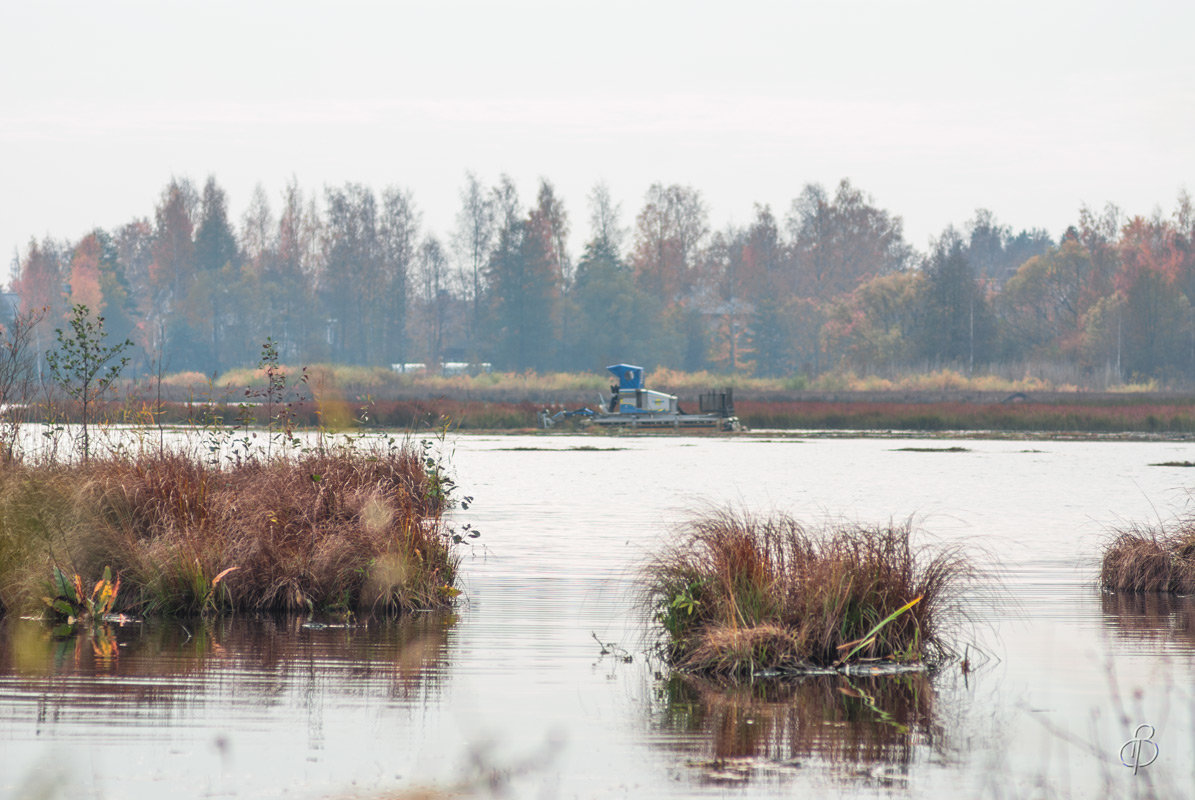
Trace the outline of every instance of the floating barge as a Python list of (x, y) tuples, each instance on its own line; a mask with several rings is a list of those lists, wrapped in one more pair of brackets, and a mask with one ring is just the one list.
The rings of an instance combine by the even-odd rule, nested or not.
[(737, 431), (742, 429), (741, 423), (735, 414), (732, 389), (705, 392), (699, 396), (699, 413), (687, 413), (680, 405), (677, 396), (645, 388), (642, 366), (628, 364), (617, 364), (606, 367), (619, 381), (611, 387), (610, 397), (599, 404), (596, 409), (563, 410), (552, 414), (545, 410), (539, 413), (542, 428), (552, 428), (559, 421), (575, 417), (583, 424), (612, 428), (653, 429), (712, 429), (726, 431)]

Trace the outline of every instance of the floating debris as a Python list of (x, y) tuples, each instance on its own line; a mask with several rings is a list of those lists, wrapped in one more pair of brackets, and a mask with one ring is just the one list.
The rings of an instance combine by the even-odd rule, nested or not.
[(839, 673), (848, 676), (862, 676), (866, 677), (898, 675), (924, 672), (928, 669), (923, 662), (901, 663), (887, 661), (883, 662), (863, 663), (847, 663), (838, 668)]

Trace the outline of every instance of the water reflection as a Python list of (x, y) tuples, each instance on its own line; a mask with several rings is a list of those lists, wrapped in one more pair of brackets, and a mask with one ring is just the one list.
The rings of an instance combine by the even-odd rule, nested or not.
[[(971, 450), (944, 460), (894, 452), (891, 440), (811, 440), (780, 446), (745, 439), (620, 437), (621, 452), (545, 451), (542, 436), (457, 438), (456, 478), (479, 501), (460, 518), (485, 531), (485, 544), (462, 565), (468, 595), (460, 623), (413, 619), (392, 630), (304, 630), (301, 621), (245, 619), (113, 630), (118, 656), (89, 637), (54, 643), (36, 623), (11, 620), (0, 628), (0, 797), (20, 797), (21, 774), (72, 767), (75, 781), (58, 796), (153, 799), (169, 795), (254, 798), (389, 797), (418, 786), (452, 787), (471, 773), (469, 756), (477, 742), (495, 742), (488, 763), (508, 768), (541, 751), (547, 735), (560, 730), (565, 749), (507, 793), (512, 797), (752, 798), (781, 796), (1128, 797), (1147, 780), (1190, 795), (1195, 709), (1195, 646), (1187, 603), (1170, 598), (1103, 598), (1092, 588), (1107, 527), (1183, 507), (1190, 495), (1149, 462), (1192, 458), (1188, 444), (1051, 442), (1026, 456), (1026, 442), (958, 441)], [(594, 666), (597, 637), (630, 647), (640, 629), (633, 604), (638, 569), (670, 524), (706, 503), (871, 521), (923, 514), (932, 535), (948, 545), (978, 543), (1004, 577), (994, 603), (975, 603), (977, 626), (991, 626), (992, 660), (984, 673), (938, 672), (928, 688), (912, 682), (854, 682), (907, 733), (888, 723), (839, 680), (743, 692), (736, 697), (702, 687), (659, 683), (636, 651), (634, 664)], [(1163, 756), (1139, 778), (1120, 766), (1116, 751), (1141, 721), (1156, 725)], [(560, 437), (550, 447), (593, 446), (593, 438)], [(711, 761), (748, 775), (730, 785)], [(35, 640), (12, 652), (12, 636)], [(1132, 718), (1122, 725), (1117, 696)]]
[(239, 681), (238, 694), (269, 698), (295, 683), (333, 685), (341, 679), (352, 679), (352, 693), (375, 690), (399, 700), (425, 699), (437, 692), (446, 671), (448, 644), (457, 617), (446, 614), (421, 614), (400, 621), (357, 620), (353, 625), (309, 622), (300, 617), (263, 616), (135, 622), (126, 624), (82, 625), (68, 636), (37, 621), (12, 618), (0, 620), (0, 695), (35, 691), (50, 705), (77, 702), (82, 695), (114, 704), (126, 700), (138, 704), (181, 703), (221, 677)]
[(1126, 639), (1144, 642), (1171, 641), (1188, 645), (1195, 644), (1195, 597), (1156, 593), (1101, 593), (1101, 609), (1105, 625)]
[[(838, 776), (868, 776), (895, 783), (905, 781), (918, 748), (935, 748), (943, 735), (934, 717), (935, 693), (930, 679), (924, 673), (878, 678), (814, 677), (799, 681), (754, 684), (727, 689), (688, 676), (673, 675), (658, 688), (658, 724), (666, 733), (687, 734), (682, 738), (664, 737), (686, 753), (689, 766), (701, 771), (704, 780), (719, 782), (745, 782), (756, 774), (799, 771), (807, 758), (826, 762)], [(694, 733), (699, 746), (693, 751)]]

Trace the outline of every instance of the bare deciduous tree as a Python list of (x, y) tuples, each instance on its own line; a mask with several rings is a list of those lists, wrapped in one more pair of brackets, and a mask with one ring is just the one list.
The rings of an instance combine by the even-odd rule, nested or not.
[(487, 195), (476, 176), (471, 172), (466, 175), (466, 185), (461, 191), (462, 206), (457, 215), (457, 226), (452, 239), (452, 245), (457, 259), (459, 280), (469, 311), (466, 323), (466, 334), (472, 360), (478, 360), (478, 340), (485, 281), (485, 273), (494, 244), (495, 232), (495, 210), (493, 198)]
[(11, 321), (4, 325), (0, 337), (0, 461), (8, 463), (20, 458), (20, 436), (22, 423), (28, 418), (30, 402), (37, 388), (37, 354), (33, 346), (36, 328), (46, 314), (45, 308), (17, 312)]

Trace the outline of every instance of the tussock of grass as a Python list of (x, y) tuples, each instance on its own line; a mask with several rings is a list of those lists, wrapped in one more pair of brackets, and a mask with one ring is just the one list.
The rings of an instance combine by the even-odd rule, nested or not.
[(1135, 526), (1118, 533), (1105, 549), (1102, 562), (1100, 581), (1104, 590), (1118, 592), (1168, 592), (1185, 595), (1195, 592), (1195, 522), (1187, 520), (1169, 528), (1163, 525), (1156, 527)]
[(211, 466), (185, 454), (165, 453), (92, 460), (86, 463), (7, 466), (0, 474), (0, 609), (36, 609), (54, 565), (91, 585), (107, 566), (123, 579), (117, 609), (137, 612), (197, 613), (219, 609), (290, 610), (330, 607), (398, 612), (451, 604), (458, 561), (442, 517), (445, 501), (441, 484), (427, 471), (421, 451), (411, 446), (356, 451), (347, 447), (284, 458)]
[[(792, 671), (835, 665), (857, 648), (852, 658), (913, 662), (947, 655), (952, 651), (944, 637), (944, 616), (973, 571), (959, 553), (949, 550), (931, 555), (912, 546), (910, 526), (838, 525), (811, 532), (785, 514), (766, 518), (724, 511), (691, 520), (671, 545), (647, 565), (644, 599), (664, 628), (663, 654), (677, 669), (737, 680), (767, 670)], [(918, 602), (886, 624), (882, 621), (918, 597)]]

